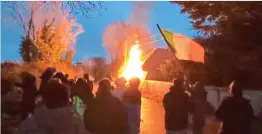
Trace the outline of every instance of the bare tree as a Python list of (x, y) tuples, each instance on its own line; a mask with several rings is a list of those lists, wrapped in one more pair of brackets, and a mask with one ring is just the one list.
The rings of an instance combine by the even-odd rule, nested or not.
[(13, 2), (15, 3), (10, 3), (10, 7), (14, 14), (13, 19), (20, 23), (22, 25), (24, 32), (22, 36), (22, 42), (20, 48), (20, 53), (24, 61), (28, 61), (41, 60), (45, 61), (49, 63), (55, 63), (59, 62), (65, 58), (72, 59), (73, 53), (71, 53), (65, 57), (63, 56), (66, 51), (71, 50), (75, 43), (76, 36), (83, 32), (83, 30), (80, 24), (78, 24), (73, 16), (72, 17), (67, 9), (63, 11), (59, 9), (63, 7), (63, 3), (59, 2), (49, 2), (51, 3), (43, 2)]
[[(47, 8), (49, 10), (51, 10), (55, 8), (60, 8), (61, 10), (69, 12), (71, 15), (80, 13), (87, 18), (90, 18), (91, 16), (90, 12), (91, 13), (97, 11), (99, 14), (100, 9), (104, 8), (103, 7), (103, 2), (101, 1), (40, 1), (36, 3), (38, 3), (38, 6), (43, 6)], [(26, 6), (25, 8), (24, 5), (30, 2), (22, 1), (9, 1), (7, 2), (3, 2), (2, 4), (9, 9), (10, 12), (9, 13), (21, 21), (23, 21), (23, 17), (20, 15), (17, 16), (17, 10), (18, 8), (22, 8), (26, 10)]]

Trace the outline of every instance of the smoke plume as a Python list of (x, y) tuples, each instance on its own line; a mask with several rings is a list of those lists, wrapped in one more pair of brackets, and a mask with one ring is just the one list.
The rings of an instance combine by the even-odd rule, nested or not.
[(123, 57), (125, 54), (135, 42), (136, 41), (138, 40), (143, 54), (144, 54), (150, 50), (154, 47), (154, 42), (155, 40), (153, 35), (149, 30), (148, 25), (150, 14), (150, 10), (153, 8), (154, 2), (134, 2), (134, 5), (131, 13), (129, 19), (121, 22), (116, 22), (107, 26), (104, 32), (103, 37), (103, 45), (109, 54), (111, 58), (111, 60)]

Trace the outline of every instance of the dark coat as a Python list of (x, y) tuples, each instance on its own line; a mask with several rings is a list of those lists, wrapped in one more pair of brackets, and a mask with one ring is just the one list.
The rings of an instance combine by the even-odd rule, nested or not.
[(19, 85), (22, 89), (23, 87), (23, 92), (22, 109), (22, 114), (23, 118), (26, 118), (27, 114), (32, 113), (33, 113), (36, 106), (35, 104), (35, 100), (38, 94), (38, 92), (37, 88), (35, 84), (30, 82), (26, 82)]
[(126, 130), (128, 125), (128, 116), (123, 104), (120, 101), (120, 100), (114, 97), (109, 92), (107, 93), (100, 93), (95, 97), (90, 106), (90, 107), (85, 115), (85, 122), (86, 128), (94, 134), (121, 134), (125, 133)]
[(202, 132), (205, 122), (205, 115), (207, 104), (206, 100), (207, 92), (204, 90), (196, 90), (196, 92), (194, 92), (190, 95), (193, 97), (191, 97), (194, 104), (195, 108), (193, 112), (192, 120), (193, 122), (193, 134), (200, 134), (204, 133)]
[[(193, 111), (193, 104), (194, 103), (190, 102), (188, 94), (185, 93), (183, 89), (176, 89), (176, 87), (171, 87), (171, 90), (164, 96), (163, 103), (165, 111), (165, 126), (166, 130), (178, 131), (186, 128), (188, 123), (188, 113)], [(173, 88), (175, 89), (172, 89)]]
[(246, 99), (242, 97), (229, 97), (225, 99), (224, 99), (221, 104), (217, 110), (215, 114), (215, 116), (223, 122), (222, 131), (221, 129), (221, 134), (250, 134), (251, 128), (251, 123), (254, 116), (252, 107), (251, 106), (249, 100)]
[(124, 92), (123, 97), (123, 101), (127, 103), (134, 104), (141, 104), (141, 92), (138, 90), (128, 89)]

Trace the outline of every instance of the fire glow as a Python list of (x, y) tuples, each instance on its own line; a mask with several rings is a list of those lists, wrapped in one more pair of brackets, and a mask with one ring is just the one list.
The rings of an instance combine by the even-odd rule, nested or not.
[(124, 70), (120, 76), (123, 77), (124, 77), (128, 80), (132, 78), (137, 77), (141, 80), (144, 79), (145, 75), (145, 73), (142, 69), (143, 62), (142, 62), (140, 58), (141, 56), (141, 50), (140, 50), (138, 42), (135, 42), (137, 43), (133, 46), (131, 48), (129, 52), (129, 56), (126, 64)]

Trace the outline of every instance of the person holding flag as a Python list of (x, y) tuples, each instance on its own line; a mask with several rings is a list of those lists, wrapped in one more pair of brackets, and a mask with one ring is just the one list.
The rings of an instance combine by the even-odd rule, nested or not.
[[(180, 34), (174, 33), (171, 32), (167, 30), (161, 29), (159, 25), (157, 25), (158, 28), (166, 43), (167, 43), (168, 47), (174, 55), (175, 58), (178, 63), (181, 73), (185, 76), (183, 77), (187, 79), (186, 74), (181, 65), (180, 60), (190, 61), (200, 63), (204, 63), (204, 54), (205, 52), (203, 47), (202, 46), (191, 39), (187, 37)], [(172, 110), (176, 109), (175, 106), (171, 105), (171, 107), (168, 107), (169, 98), (177, 98), (175, 94), (173, 92), (177, 90), (170, 90), (169, 94), (166, 94), (166, 95), (163, 101), (164, 107), (166, 111), (166, 125), (167, 133), (177, 134), (188, 133), (187, 127), (187, 121), (186, 117), (188, 118), (187, 114), (185, 114), (184, 123), (181, 128), (173, 126), (174, 123), (169, 124), (171, 123), (169, 122), (175, 122), (175, 118), (171, 119), (170, 120), (168, 116), (173, 115), (171, 114), (170, 114)], [(204, 119), (197, 116), (200, 115), (200, 114), (194, 114), (198, 111), (198, 108), (193, 110), (190, 112), (194, 113), (192, 118), (194, 119), (193, 122), (194, 130), (198, 130), (192, 132), (195, 134), (201, 133), (203, 125)], [(186, 79), (182, 79), (183, 87), (181, 84), (180, 88), (184, 87), (188, 90), (186, 92), (190, 94), (188, 99), (193, 101), (197, 101), (191, 99), (193, 94), (192, 95), (191, 87), (188, 80)], [(189, 111), (185, 110), (181, 113), (186, 113)], [(174, 86), (179, 89), (177, 83)], [(204, 106), (204, 103), (199, 104), (203, 106)], [(198, 104), (199, 103), (194, 102), (194, 104)], [(169, 96), (173, 96), (174, 97), (169, 97)], [(199, 122), (201, 122), (200, 124), (199, 126)], [(175, 87), (171, 88), (172, 89)], [(182, 90), (181, 93), (182, 95)], [(203, 112), (200, 113), (202, 114)]]

